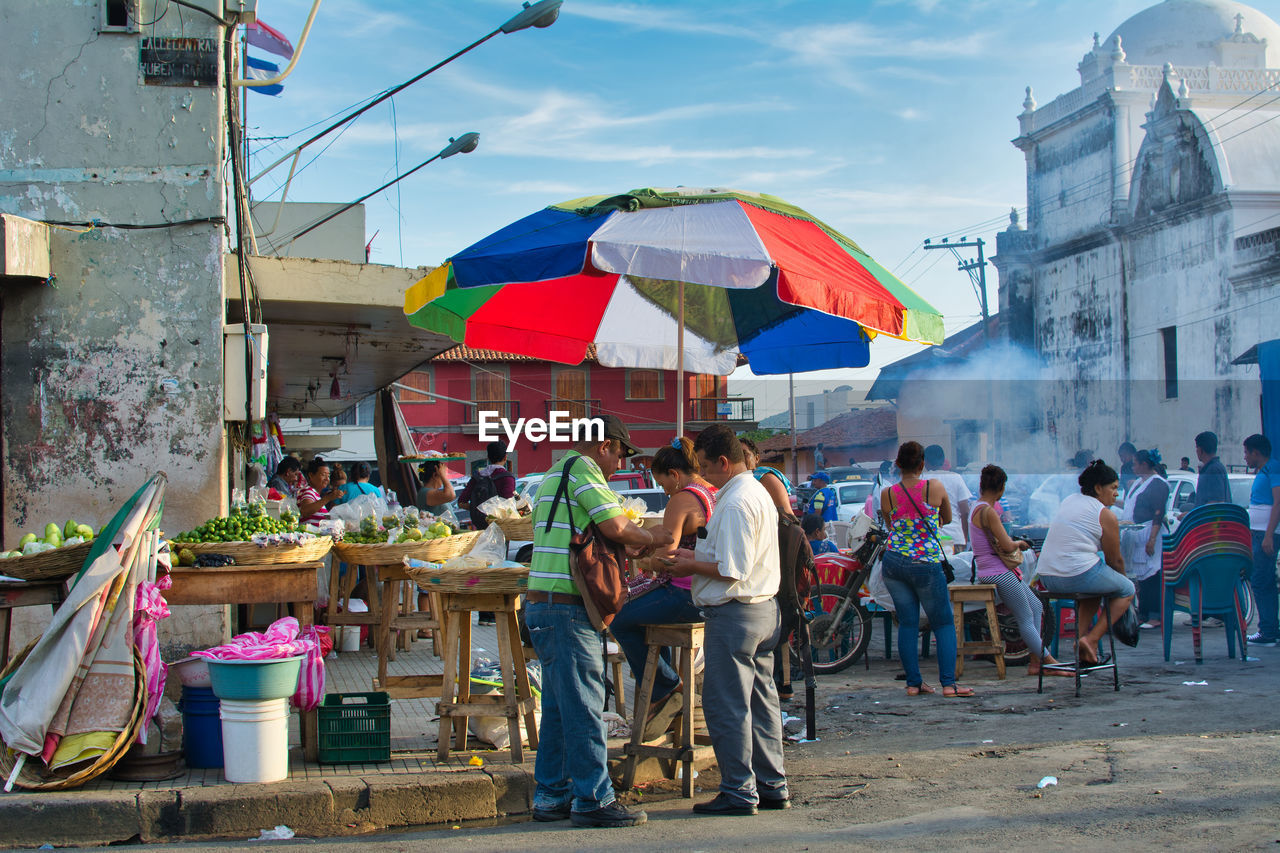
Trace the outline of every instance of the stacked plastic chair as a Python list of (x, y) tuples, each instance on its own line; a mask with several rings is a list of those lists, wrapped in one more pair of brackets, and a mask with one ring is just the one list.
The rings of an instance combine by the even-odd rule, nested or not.
[(1200, 623), (1205, 616), (1217, 616), (1224, 621), (1229, 657), (1235, 658), (1235, 639), (1239, 638), (1242, 661), (1247, 660), (1247, 633), (1241, 589), (1252, 567), (1252, 547), (1247, 512), (1235, 504), (1217, 503), (1199, 507), (1184, 515), (1176, 531), (1165, 540), (1163, 551), (1162, 622), (1165, 661), (1170, 661), (1174, 610), (1193, 614), (1193, 639), (1196, 663), (1202, 663)]

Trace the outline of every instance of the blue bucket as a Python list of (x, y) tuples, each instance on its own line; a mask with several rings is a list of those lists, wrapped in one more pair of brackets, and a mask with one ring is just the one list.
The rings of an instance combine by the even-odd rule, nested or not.
[(184, 685), (179, 707), (183, 714), (183, 748), (188, 766), (192, 768), (222, 768), (224, 764), (222, 729), (220, 717), (220, 701), (209, 687), (193, 687)]

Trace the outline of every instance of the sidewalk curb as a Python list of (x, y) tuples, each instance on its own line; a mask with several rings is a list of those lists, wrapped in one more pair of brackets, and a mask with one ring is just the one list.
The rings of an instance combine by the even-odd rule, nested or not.
[[(387, 828), (436, 825), (531, 813), (535, 786), (532, 761), (525, 765), (494, 764), (445, 772), (333, 777), (266, 784), (231, 784), (163, 790), (28, 792), (0, 795), (0, 830), (5, 847), (90, 846), (132, 841), (161, 842), (256, 838), (262, 830), (284, 824), (300, 836), (351, 836)], [(638, 766), (638, 784), (660, 777), (658, 761), (649, 759)], [(695, 763), (700, 768), (714, 764), (706, 760)]]
[(528, 813), (533, 801), (532, 769), (506, 766), (435, 774), (420, 773), (294, 781), (271, 784), (228, 785), (134, 792), (98, 791), (33, 792), (0, 797), (0, 821), (6, 846), (37, 847), (45, 843), (57, 846), (98, 845), (130, 841), (151, 842), (229, 837), (256, 838), (261, 831), (283, 823), (300, 835), (349, 835), (385, 827), (439, 824)]

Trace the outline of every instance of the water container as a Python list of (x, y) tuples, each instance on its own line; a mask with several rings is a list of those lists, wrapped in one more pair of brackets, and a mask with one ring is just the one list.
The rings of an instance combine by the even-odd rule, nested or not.
[(219, 715), (219, 702), (210, 687), (193, 687), (183, 685), (180, 706), (183, 716), (183, 748), (188, 766), (192, 768), (221, 768), (223, 764), (223, 747), (222, 730)]
[(288, 726), (289, 712), (287, 699), (259, 700), (233, 700), (223, 699), (220, 708), (224, 763), (224, 776), (227, 781), (235, 783), (263, 783), (281, 781), (288, 777)]

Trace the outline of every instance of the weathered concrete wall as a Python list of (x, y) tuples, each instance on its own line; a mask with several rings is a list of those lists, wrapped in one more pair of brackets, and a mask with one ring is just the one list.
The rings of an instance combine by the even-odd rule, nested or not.
[[(163, 527), (176, 533), (218, 513), (224, 502), (225, 440), (221, 418), (224, 225), (225, 206), (219, 172), (225, 144), (222, 88), (143, 85), (139, 69), (140, 39), (150, 35), (210, 38), (221, 44), (217, 24), (196, 12), (169, 13), (141, 33), (100, 32), (101, 3), (10, 0), (0, 6), (0, 32), (7, 34), (0, 64), (6, 83), (0, 90), (0, 210), (39, 220), (150, 225), (198, 221), (142, 231), (106, 227), (55, 231), (52, 246), (54, 283), (7, 289), (4, 296), (2, 385), (4, 536), (9, 545), (25, 531), (71, 517), (99, 525), (157, 469), (169, 476)], [(179, 611), (162, 627), (167, 645), (215, 642), (225, 629), (222, 608)], [(155, 3), (143, 0), (141, 20), (156, 18)]]

